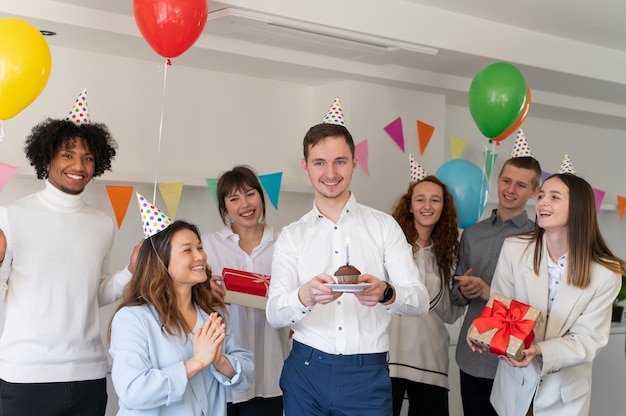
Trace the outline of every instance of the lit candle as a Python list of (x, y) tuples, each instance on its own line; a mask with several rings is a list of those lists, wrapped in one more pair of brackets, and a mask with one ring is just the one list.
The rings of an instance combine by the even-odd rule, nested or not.
[(347, 238), (346, 243), (346, 265), (349, 265), (349, 238)]

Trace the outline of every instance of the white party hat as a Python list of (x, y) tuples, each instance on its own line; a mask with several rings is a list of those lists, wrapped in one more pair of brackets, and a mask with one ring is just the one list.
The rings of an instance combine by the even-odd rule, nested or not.
[(323, 123), (329, 124), (333, 124), (345, 126), (342, 109), (340, 104), (339, 97), (336, 97), (333, 102), (329, 110), (324, 119)]
[(84, 88), (75, 102), (66, 118), (66, 120), (72, 121), (78, 125), (90, 123), (90, 119), (88, 107), (87, 97), (87, 93), (86, 88)]
[(511, 152), (511, 158), (524, 157), (532, 157), (532, 153), (526, 139), (526, 137), (521, 127), (516, 134), (516, 139), (513, 148)]
[(575, 170), (572, 162), (568, 154), (565, 154), (558, 170), (558, 173), (570, 173), (576, 175), (576, 170)]
[(413, 154), (409, 154), (410, 162), (410, 170), (411, 182), (417, 182), (425, 178), (428, 174), (422, 166), (416, 161), (412, 155)]
[(168, 227), (173, 221), (173, 220), (166, 215), (152, 204), (140, 194), (136, 193), (138, 201), (144, 234), (146, 239), (154, 235)]

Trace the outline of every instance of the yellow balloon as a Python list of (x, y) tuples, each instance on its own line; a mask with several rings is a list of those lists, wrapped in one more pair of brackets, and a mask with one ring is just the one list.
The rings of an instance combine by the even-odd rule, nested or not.
[(0, 120), (7, 120), (19, 113), (36, 99), (46, 86), (51, 71), (51, 54), (47, 42), (39, 30), (29, 23), (18, 18), (0, 18)]

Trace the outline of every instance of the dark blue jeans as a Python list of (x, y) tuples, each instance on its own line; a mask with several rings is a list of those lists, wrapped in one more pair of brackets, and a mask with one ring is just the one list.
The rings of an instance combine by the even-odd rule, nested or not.
[(347, 355), (338, 355), (328, 354), (294, 341), (292, 350), (283, 367), (280, 382), (280, 386), (283, 392), (283, 400), (286, 416), (392, 416), (392, 392), (387, 361), (387, 353)]

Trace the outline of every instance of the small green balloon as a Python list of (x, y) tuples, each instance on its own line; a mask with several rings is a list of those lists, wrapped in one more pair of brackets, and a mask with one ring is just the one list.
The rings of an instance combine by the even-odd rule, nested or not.
[(492, 138), (498, 137), (518, 120), (522, 114), (527, 101), (528, 90), (525, 78), (519, 69), (510, 63), (502, 62), (497, 62), (487, 66), (477, 73), (470, 86), (469, 93), (469, 107), (474, 122), (485, 137)]

